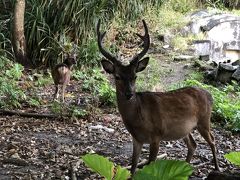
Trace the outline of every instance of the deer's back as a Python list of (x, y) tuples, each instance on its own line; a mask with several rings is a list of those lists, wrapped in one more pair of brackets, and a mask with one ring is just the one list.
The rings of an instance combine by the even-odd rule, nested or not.
[(71, 72), (68, 66), (64, 64), (59, 64), (57, 65), (53, 68), (51, 72), (52, 74), (53, 79), (55, 84), (68, 84), (70, 80), (70, 74)]
[(153, 137), (158, 137), (162, 140), (174, 140), (182, 138), (188, 134), (196, 127), (203, 124), (208, 124), (211, 116), (212, 104), (213, 101), (211, 95), (206, 91), (202, 89), (193, 87), (189, 87), (167, 92), (147, 92), (137, 93), (137, 96), (139, 104), (139, 108), (136, 122), (127, 125), (130, 132), (135, 135), (137, 140), (138, 138), (140, 141), (149, 142)]

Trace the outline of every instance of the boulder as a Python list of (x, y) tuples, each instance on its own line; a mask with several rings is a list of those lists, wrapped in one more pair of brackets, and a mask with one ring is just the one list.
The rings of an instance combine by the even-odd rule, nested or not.
[(238, 66), (238, 67), (234, 73), (232, 75), (233, 78), (240, 82), (240, 66)]
[(182, 61), (193, 60), (197, 58), (195, 56), (187, 55), (178, 55), (180, 56), (175, 56), (174, 59), (176, 61)]

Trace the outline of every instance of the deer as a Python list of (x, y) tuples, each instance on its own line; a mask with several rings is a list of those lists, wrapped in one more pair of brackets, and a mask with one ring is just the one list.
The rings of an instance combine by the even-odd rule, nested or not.
[(51, 71), (51, 74), (54, 81), (55, 86), (54, 99), (58, 99), (59, 95), (59, 87), (61, 84), (62, 88), (62, 102), (66, 101), (65, 100), (65, 91), (66, 87), (69, 83), (70, 82), (71, 72), (74, 64), (75, 66), (76, 62), (76, 54), (74, 53), (71, 54), (67, 53), (66, 55), (65, 53), (65, 58), (63, 62), (64, 63), (60, 63), (54, 66)]
[(213, 103), (213, 99), (210, 93), (203, 89), (196, 87), (187, 87), (165, 92), (136, 92), (135, 84), (137, 77), (136, 73), (143, 71), (149, 63), (149, 57), (144, 57), (150, 46), (150, 38), (146, 22), (142, 20), (145, 33), (144, 35), (136, 34), (143, 42), (143, 49), (133, 57), (128, 65), (122, 64), (120, 60), (103, 47), (102, 42), (106, 32), (100, 32), (100, 27), (101, 21), (99, 20), (97, 24), (97, 41), (99, 50), (105, 58), (101, 60), (101, 65), (106, 72), (113, 75), (116, 88), (117, 105), (124, 124), (126, 128), (132, 137), (133, 149), (131, 167), (131, 174), (135, 173), (143, 145), (144, 144), (150, 144), (150, 151), (148, 159), (148, 163), (156, 160), (159, 149), (160, 141), (169, 141), (183, 139), (188, 149), (186, 160), (189, 164), (191, 160), (197, 145), (191, 133), (196, 128), (209, 145), (212, 151), (215, 169), (219, 170), (214, 137), (210, 129), (210, 122)]

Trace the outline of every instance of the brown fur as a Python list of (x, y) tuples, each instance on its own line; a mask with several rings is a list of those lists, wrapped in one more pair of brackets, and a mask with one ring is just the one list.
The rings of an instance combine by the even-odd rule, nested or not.
[(100, 33), (99, 29), (100, 25), (100, 20), (97, 26), (98, 42), (99, 48), (101, 52), (108, 60), (102, 60), (101, 63), (106, 72), (112, 74), (115, 78), (118, 108), (126, 127), (132, 136), (133, 140), (133, 149), (131, 173), (135, 172), (143, 144), (146, 143), (150, 144), (150, 149), (149, 162), (156, 160), (160, 141), (168, 141), (172, 140), (183, 139), (187, 146), (188, 150), (186, 161), (190, 162), (196, 148), (196, 144), (191, 134), (192, 131), (196, 128), (207, 142), (211, 148), (214, 160), (216, 170), (220, 170), (217, 159), (214, 138), (210, 130), (210, 123), (213, 100), (211, 94), (205, 90), (195, 87), (187, 87), (167, 92), (136, 92), (135, 89), (136, 73), (144, 70), (148, 63), (149, 59), (148, 57), (142, 59), (143, 55), (147, 52), (150, 42), (146, 23), (143, 21), (145, 32), (144, 36), (139, 35), (144, 41), (144, 49), (140, 54), (140, 56), (136, 55), (129, 65), (125, 66), (120, 63), (121, 62), (103, 48), (101, 42), (105, 33)]
[(62, 100), (64, 103), (64, 97), (66, 86), (69, 84), (71, 75), (72, 68), (75, 63), (76, 65), (76, 59), (72, 57), (67, 57), (64, 62), (56, 65), (51, 71), (52, 77), (54, 81), (55, 87), (54, 99), (57, 98), (58, 98), (59, 92), (59, 85), (63, 86), (62, 87)]

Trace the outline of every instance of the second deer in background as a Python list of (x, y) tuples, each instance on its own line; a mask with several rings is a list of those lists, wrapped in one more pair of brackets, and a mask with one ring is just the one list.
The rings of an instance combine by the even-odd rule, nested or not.
[(72, 68), (75, 63), (76, 65), (76, 54), (74, 53), (72, 54), (66, 54), (66, 56), (64, 62), (56, 65), (52, 68), (51, 72), (53, 80), (54, 80), (55, 88), (54, 99), (57, 99), (59, 96), (59, 86), (62, 86), (62, 102), (64, 102), (65, 90), (67, 85), (69, 84), (71, 75)]

